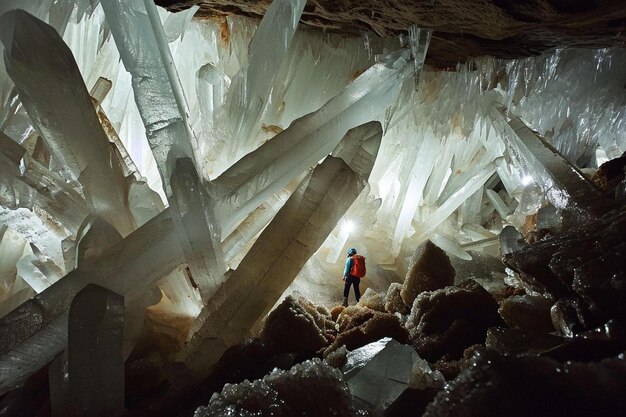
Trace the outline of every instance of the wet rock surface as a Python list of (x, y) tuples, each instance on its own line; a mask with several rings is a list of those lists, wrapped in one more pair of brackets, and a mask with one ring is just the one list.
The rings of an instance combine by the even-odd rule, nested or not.
[(439, 392), (432, 403), (426, 409), (423, 417), (464, 416), (554, 416), (558, 415), (579, 416), (601, 415), (606, 416), (621, 416), (626, 405), (626, 398), (622, 381), (626, 376), (626, 363), (623, 358), (614, 358), (595, 363), (586, 363), (574, 362), (563, 364), (547, 358), (531, 357), (506, 357), (490, 352), (479, 352), (472, 357), (470, 365), (445, 389)]
[(626, 210), (621, 209), (608, 213), (598, 221), (537, 242), (513, 253), (505, 255), (503, 262), (520, 274), (521, 279), (541, 292), (562, 301), (560, 306), (552, 314), (553, 321), (558, 330), (565, 335), (600, 325), (610, 319), (626, 320), (626, 278), (624, 271), (626, 256), (626, 244), (623, 237), (626, 232)]
[(502, 301), (498, 311), (501, 316), (509, 327), (521, 329), (528, 333), (548, 333), (554, 330), (550, 313), (552, 305), (552, 301), (542, 296), (520, 295), (515, 295)]
[(490, 328), (487, 332), (485, 346), (496, 351), (501, 354), (505, 355), (510, 354), (533, 353), (539, 353), (547, 351), (566, 342), (563, 338), (549, 334), (537, 334), (529, 335), (518, 329), (502, 328)]
[(582, 362), (596, 361), (617, 356), (623, 353), (626, 349), (626, 333), (622, 324), (612, 320), (597, 328), (583, 333), (573, 338), (565, 338), (562, 343), (550, 349), (545, 350), (542, 354), (542, 356), (553, 358), (562, 362), (571, 361), (584, 361)]

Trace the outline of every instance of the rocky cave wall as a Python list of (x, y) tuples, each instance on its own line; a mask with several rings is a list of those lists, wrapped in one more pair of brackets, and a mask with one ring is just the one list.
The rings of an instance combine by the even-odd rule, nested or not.
[[(369, 36), (394, 37), (405, 35), (408, 27), (415, 24), (435, 31), (426, 62), (433, 66), (443, 68), (454, 68), (459, 62), (464, 63), (471, 58), (489, 55), (501, 58), (518, 58), (537, 54), (556, 47), (623, 47), (626, 13), (623, 4), (618, 0), (590, 2), (580, 1), (540, 0), (529, 2), (486, 0), (475, 2), (459, 0), (432, 0), (416, 1), (393, 0), (363, 2), (341, 1), (309, 1), (305, 7), (301, 21), (306, 26), (331, 32), (353, 35), (369, 34)], [(260, 18), (264, 13), (270, 2), (241, 0), (231, 1), (197, 0), (187, 1), (161, 0), (156, 3), (174, 11), (186, 9), (195, 4), (200, 7), (197, 16), (201, 18), (214, 19), (233, 14)]]

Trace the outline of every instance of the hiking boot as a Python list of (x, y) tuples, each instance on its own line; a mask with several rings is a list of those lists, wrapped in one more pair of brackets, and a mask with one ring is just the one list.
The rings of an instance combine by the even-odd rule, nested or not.
[(348, 298), (346, 297), (344, 297), (342, 306), (347, 307), (348, 307)]

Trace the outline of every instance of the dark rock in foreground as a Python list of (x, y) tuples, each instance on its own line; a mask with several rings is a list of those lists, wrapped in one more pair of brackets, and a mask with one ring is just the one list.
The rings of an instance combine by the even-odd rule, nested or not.
[(621, 354), (619, 358), (604, 360), (598, 363), (586, 363), (574, 362), (563, 364), (550, 359), (537, 357), (506, 357), (490, 352), (483, 351), (475, 354), (469, 367), (464, 370), (458, 378), (438, 394), (433, 402), (427, 407), (424, 417), (491, 417), (566, 416), (571, 417), (606, 416), (623, 416), (626, 409), (626, 362)]

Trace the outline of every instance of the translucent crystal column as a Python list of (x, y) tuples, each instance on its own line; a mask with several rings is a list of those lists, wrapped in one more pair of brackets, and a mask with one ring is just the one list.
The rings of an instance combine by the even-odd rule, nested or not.
[[(224, 258), (226, 262), (231, 262), (236, 256), (271, 220), (285, 203), (293, 190), (284, 189), (280, 192), (275, 194), (266, 202), (253, 211), (223, 242)], [(302, 181), (301, 177), (297, 182), (296, 187)]]
[[(0, 204), (7, 208), (12, 209), (19, 207), (27, 208), (32, 211), (35, 206), (45, 211), (49, 216), (57, 221), (72, 234), (76, 233), (80, 225), (89, 212), (84, 200), (80, 193), (70, 186), (56, 173), (50, 170), (28, 155), (27, 150), (0, 131), (0, 171), (2, 175), (2, 182), (8, 187), (0, 198)], [(8, 189), (12, 189), (13, 194), (19, 194), (14, 196), (7, 195)]]
[(14, 274), (15, 266), (28, 250), (27, 242), (13, 230), (7, 226), (0, 224), (0, 284), (4, 289), (0, 297), (0, 318), (34, 295), (32, 288), (18, 275)]
[(423, 195), (423, 192), (434, 165), (439, 150), (438, 141), (430, 131), (423, 132), (418, 136), (421, 140), (418, 147), (417, 143), (408, 148), (418, 148), (417, 156), (408, 150), (407, 155), (407, 159), (402, 166), (406, 168), (401, 171), (400, 178), (403, 178), (399, 199), (401, 208), (395, 228), (392, 243), (392, 253), (397, 257), (403, 241), (408, 231), (416, 211)]
[(267, 103), (278, 71), (287, 53), (305, 5), (307, 0), (273, 0), (256, 30), (249, 46), (248, 64), (238, 72), (232, 81), (224, 108), (229, 121), (232, 138), (229, 149), (234, 160), (250, 151), (250, 147), (255, 138), (259, 128), (261, 115)]
[(607, 211), (610, 205), (607, 200), (591, 182), (587, 180), (579, 170), (567, 160), (554, 148), (536, 133), (529, 128), (518, 118), (511, 114), (507, 115), (502, 107), (494, 106), (491, 112), (491, 117), (495, 127), (507, 143), (510, 151), (518, 164), (525, 167), (534, 181), (542, 190), (552, 205), (561, 210), (568, 209), (584, 216), (596, 217)]
[(493, 190), (487, 189), (485, 192), (488, 198), (494, 206), (496, 210), (503, 220), (506, 220), (507, 217), (512, 211), (501, 198), (500, 195)]
[[(212, 203), (203, 191), (204, 185), (194, 163), (195, 151), (198, 146), (192, 131), (188, 124), (187, 107), (183, 93), (155, 7), (152, 1), (133, 0), (122, 2), (108, 0), (101, 3), (124, 65), (131, 74), (135, 99), (146, 128), (147, 137), (158, 165), (173, 220), (190, 269), (199, 287), (205, 300), (223, 280), (224, 267), (219, 238), (221, 234), (217, 222), (213, 220)], [(195, 185), (193, 189), (186, 189), (186, 181), (190, 181)], [(176, 175), (184, 175), (179, 181), (171, 182)], [(196, 230), (189, 227), (191, 222), (196, 222)], [(180, 159), (188, 161), (180, 165)]]
[(245, 156), (210, 183), (210, 190), (217, 200), (215, 214), (222, 224), (222, 230), (226, 235), (249, 213), (305, 170), (330, 153), (349, 129), (375, 119), (397, 99), (404, 79), (411, 75), (413, 70), (409, 62), (409, 52), (405, 49), (390, 54), (362, 74), (318, 110), (296, 120), (287, 128), (262, 146)]
[(97, 285), (90, 284), (80, 291), (73, 299), (69, 312), (68, 347), (68, 397), (71, 409), (81, 415), (109, 417), (121, 416), (124, 412), (124, 367), (123, 344), (124, 312), (124, 297)]
[(415, 90), (417, 90), (419, 85), (420, 76), (428, 49), (432, 35), (432, 29), (428, 29), (420, 28), (413, 24), (409, 29), (409, 40), (414, 60), (415, 74), (414, 73), (415, 81)]
[(68, 398), (68, 380), (67, 357), (67, 349), (59, 355), (49, 364), (48, 373), (50, 396), (50, 401), (51, 417), (63, 417), (65, 413), (65, 409)]
[(350, 131), (336, 152), (337, 157), (329, 156), (304, 180), (260, 235), (237, 269), (232, 272), (200, 316), (203, 327), (198, 331), (181, 356), (190, 366), (200, 373), (217, 360), (225, 348), (247, 336), (257, 321), (264, 317), (290, 284), (307, 261), (322, 244), (339, 220), (365, 187), (380, 145), (382, 130), (379, 123), (369, 123), (356, 129), (361, 138)]
[(416, 235), (415, 239), (420, 242), (428, 238), (429, 235), (468, 198), (487, 181), (494, 172), (496, 172), (498, 166), (502, 160), (502, 156), (485, 166), (477, 173), (472, 177), (468, 179), (467, 183), (451, 195), (438, 207), (432, 212), (416, 231)]
[(7, 71), (13, 80), (19, 93), (19, 97), (35, 126), (47, 143), (67, 179), (79, 181), (91, 211), (105, 218), (125, 235), (132, 231), (132, 220), (125, 204), (124, 178), (120, 167), (112, 157), (109, 143), (91, 103), (91, 99), (72, 54), (55, 29), (22, 10), (14, 10), (4, 14), (0, 20), (3, 29), (1, 39), (5, 47), (4, 55)]
[(118, 244), (95, 255), (86, 266), (86, 270), (81, 269), (79, 259), (79, 267), (51, 286), (4, 317), (0, 319), (0, 395), (46, 364), (64, 348), (67, 341), (67, 314), (70, 302), (74, 295), (90, 282), (96, 283), (124, 296), (127, 307), (134, 304), (145, 296), (147, 290), (154, 287), (158, 281), (166, 276), (185, 261), (169, 211), (166, 210), (125, 238)]
[[(200, 291), (203, 300), (207, 301), (217, 288), (223, 282), (225, 269), (221, 243), (221, 238), (219, 229), (213, 220), (211, 201), (203, 184), (197, 173), (191, 158), (178, 158), (170, 180), (172, 193), (178, 202), (178, 213), (181, 223), (178, 228), (182, 227), (188, 240), (181, 241), (184, 254)], [(207, 268), (202, 271), (202, 275), (198, 276), (198, 264)], [(191, 267), (196, 264), (196, 268)]]

